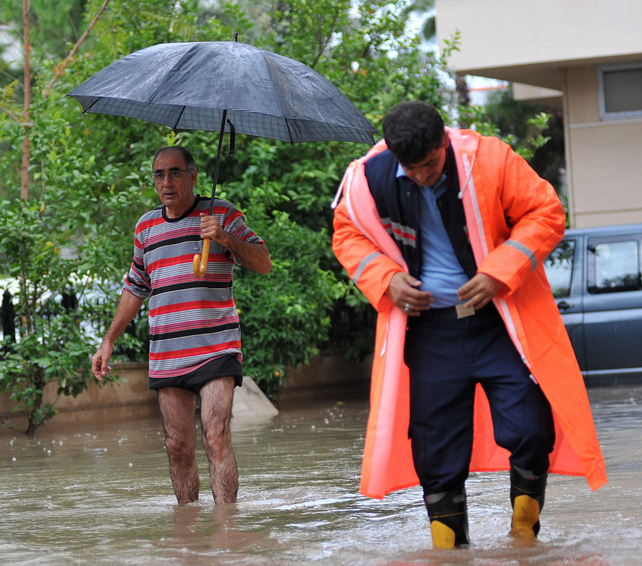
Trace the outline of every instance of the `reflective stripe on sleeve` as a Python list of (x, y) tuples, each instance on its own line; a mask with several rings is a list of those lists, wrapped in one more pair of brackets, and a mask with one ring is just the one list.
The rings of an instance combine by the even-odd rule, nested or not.
[(373, 260), (382, 255), (378, 252), (373, 252), (361, 260), (353, 277), (352, 280), (357, 286), (358, 280), (361, 274), (368, 264)]
[(508, 240), (503, 244), (510, 246), (526, 255), (530, 261), (532, 266), (532, 271), (536, 270), (537, 264), (537, 260), (534, 253), (522, 243), (518, 241), (514, 240)]

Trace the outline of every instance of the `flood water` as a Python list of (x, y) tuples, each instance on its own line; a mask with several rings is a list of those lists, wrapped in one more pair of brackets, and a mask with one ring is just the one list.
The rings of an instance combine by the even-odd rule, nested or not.
[(251, 565), (304, 564), (400, 566), (405, 565), (583, 565), (590, 566), (642, 564), (642, 388), (591, 389), (590, 396), (610, 480), (606, 487), (593, 494), (583, 478), (551, 476), (538, 544), (525, 548), (512, 546), (507, 536), (510, 520), (507, 473), (473, 474), (468, 483), (471, 546), (453, 551), (432, 550), (429, 527), (419, 488), (404, 490), (379, 501), (358, 495), (361, 456), (368, 408), (366, 402), (329, 403), (286, 411), (266, 422), (233, 423), (233, 438), (240, 474), (239, 501), (234, 505), (215, 507), (209, 487), (205, 455), (200, 446), (201, 500), (182, 509), (175, 505), (158, 417), (119, 422), (117, 413), (104, 424), (44, 428), (33, 438), (0, 429), (0, 562), (1, 566), (28, 565)]

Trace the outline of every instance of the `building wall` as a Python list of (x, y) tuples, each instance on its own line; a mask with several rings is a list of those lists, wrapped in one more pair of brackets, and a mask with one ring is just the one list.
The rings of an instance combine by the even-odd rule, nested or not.
[(461, 35), (460, 50), (452, 53), (450, 64), (455, 70), (551, 88), (561, 88), (563, 73), (551, 73), (550, 67), (541, 80), (549, 84), (541, 84), (513, 77), (499, 76), (476, 72), (475, 69), (529, 66), (528, 74), (533, 78), (536, 65), (556, 62), (571, 63), (575, 61), (620, 57), (642, 52), (642, 34), (639, 30), (642, 19), (642, 2), (635, 0), (542, 0), (535, 2), (508, 0), (436, 0), (438, 38), (440, 46), (458, 30)]
[(642, 117), (601, 120), (598, 75), (598, 65), (642, 63), (642, 34), (638, 31), (642, 18), (642, 0), (542, 0), (534, 3), (514, 0), (436, 0), (438, 38), (441, 45), (458, 30), (461, 36), (459, 50), (452, 53), (448, 63), (457, 72), (560, 90), (564, 93), (563, 99), (567, 161), (567, 175), (570, 219), (572, 227), (583, 227), (642, 222)]
[(566, 101), (567, 157), (569, 168), (569, 187), (571, 206), (571, 223), (573, 227), (585, 227), (642, 222), (642, 118), (614, 121), (600, 121), (597, 65), (586, 65), (581, 67), (569, 67), (566, 72), (565, 97)]

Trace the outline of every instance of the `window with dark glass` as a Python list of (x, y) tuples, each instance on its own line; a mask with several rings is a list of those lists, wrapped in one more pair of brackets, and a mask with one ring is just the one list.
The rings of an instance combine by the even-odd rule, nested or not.
[(637, 239), (623, 240), (605, 239), (607, 240), (590, 239), (588, 245), (589, 258), (588, 291), (593, 294), (631, 291), (642, 289), (640, 267), (640, 243)]
[(619, 112), (638, 111), (642, 110), (642, 68), (622, 70), (606, 71), (604, 73), (605, 110), (608, 113)]
[(601, 120), (639, 118), (642, 114), (642, 63), (628, 63), (624, 64), (602, 66), (598, 67), (598, 88), (600, 111)]
[(570, 296), (574, 256), (576, 244), (575, 240), (563, 240), (551, 253), (544, 262), (544, 267), (555, 298), (561, 298)]

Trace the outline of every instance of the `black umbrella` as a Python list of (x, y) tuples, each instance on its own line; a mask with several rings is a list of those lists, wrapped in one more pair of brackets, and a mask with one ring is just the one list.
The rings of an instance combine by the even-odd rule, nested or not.
[[(210, 213), (212, 215), (224, 130), (292, 142), (331, 140), (374, 143), (373, 134), (378, 132), (345, 95), (318, 73), (300, 62), (235, 41), (160, 44), (133, 53), (113, 63), (67, 94), (80, 102), (84, 112), (101, 113), (138, 118), (169, 126), (175, 130), (207, 130), (220, 132)], [(195, 256), (195, 275), (204, 277), (210, 241), (205, 239), (199, 273)]]

